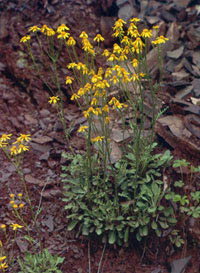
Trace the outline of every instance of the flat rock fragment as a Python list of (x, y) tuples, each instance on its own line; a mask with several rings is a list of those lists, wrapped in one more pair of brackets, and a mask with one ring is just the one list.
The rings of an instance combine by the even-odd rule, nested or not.
[(191, 256), (189, 256), (189, 257), (181, 259), (176, 260), (171, 263), (171, 273), (180, 273), (184, 272), (185, 269), (191, 258)]
[(184, 49), (184, 46), (181, 46), (181, 47), (177, 49), (172, 51), (168, 51), (167, 54), (167, 56), (173, 59), (177, 59), (181, 57), (183, 53)]

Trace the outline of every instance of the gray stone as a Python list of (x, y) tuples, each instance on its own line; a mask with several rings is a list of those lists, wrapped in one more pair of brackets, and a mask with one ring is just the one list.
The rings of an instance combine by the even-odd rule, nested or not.
[(126, 5), (126, 3), (119, 9), (118, 13), (118, 17), (122, 19), (127, 22), (130, 18), (134, 16), (134, 13), (133, 8), (128, 2)]
[(186, 267), (189, 262), (191, 258), (191, 256), (189, 256), (189, 257), (181, 259), (176, 260), (171, 263), (171, 273), (182, 273)]

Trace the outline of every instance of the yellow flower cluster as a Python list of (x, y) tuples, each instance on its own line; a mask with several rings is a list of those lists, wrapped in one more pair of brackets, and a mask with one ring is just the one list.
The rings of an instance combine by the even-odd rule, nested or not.
[(24, 205), (24, 203), (22, 201), (22, 193), (20, 193), (16, 196), (18, 196), (19, 200), (15, 200), (15, 196), (14, 194), (10, 194), (11, 200), (10, 202), (9, 202), (11, 206), (15, 209), (19, 209), (17, 208), (23, 209)]
[(155, 41), (152, 41), (152, 44), (155, 45), (163, 44), (170, 39), (163, 37), (165, 36), (160, 36), (158, 37), (157, 37)]
[(98, 136), (96, 137), (91, 139), (91, 140), (93, 143), (96, 142), (102, 142), (105, 137), (103, 136)]
[[(51, 36), (55, 36), (57, 32), (58, 35), (57, 36), (58, 39), (65, 39), (69, 38), (70, 34), (66, 31), (69, 31), (69, 28), (64, 24), (59, 25), (56, 31), (53, 29), (44, 24), (40, 29), (38, 26), (34, 26), (30, 27), (28, 31), (34, 33), (39, 31), (45, 35), (50, 37)], [(21, 43), (25, 43), (32, 38), (30, 37), (32, 36), (28, 35), (23, 37), (22, 37), (20, 41)], [(70, 39), (69, 44), (70, 42), (74, 44), (75, 41), (70, 41), (73, 39)]]
[(4, 273), (5, 271), (5, 269), (9, 267), (8, 266), (6, 262), (5, 263), (6, 257), (7, 256), (3, 256), (1, 257), (0, 258), (0, 271), (1, 269)]
[(93, 56), (95, 55), (95, 51), (94, 51), (93, 47), (88, 38), (88, 36), (84, 30), (80, 35), (79, 37), (82, 38), (82, 43), (83, 47), (82, 48), (85, 52), (89, 53)]
[[(14, 143), (9, 148), (11, 156), (12, 155), (16, 155), (29, 150), (29, 147), (25, 145), (25, 144), (31, 140), (30, 135), (28, 134), (20, 134), (20, 135)], [(9, 141), (12, 134), (3, 134), (0, 139), (0, 148), (4, 149), (5, 153), (9, 145), (8, 141)]]

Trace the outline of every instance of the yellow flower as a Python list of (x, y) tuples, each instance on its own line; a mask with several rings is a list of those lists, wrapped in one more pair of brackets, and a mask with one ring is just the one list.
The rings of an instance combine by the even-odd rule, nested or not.
[(129, 45), (125, 46), (122, 52), (124, 54), (128, 54), (130, 50), (129, 46), (127, 46)]
[(17, 204), (13, 204), (13, 208), (16, 209), (18, 208), (18, 205)]
[(141, 39), (142, 38), (137, 37), (139, 38), (135, 38), (137, 39), (132, 43), (135, 48), (137, 53), (139, 53), (139, 51), (141, 51), (144, 46), (145, 46)]
[(126, 83), (130, 82), (132, 80), (126, 75), (124, 75), (122, 79), (123, 82)]
[(9, 202), (11, 205), (15, 204), (15, 202), (16, 201), (12, 200)]
[(16, 142), (14, 142), (14, 144), (17, 143), (17, 142), (20, 143), (24, 141), (29, 142), (31, 140), (30, 135), (31, 134), (20, 134), (20, 136), (18, 137)]
[(49, 29), (47, 25), (43, 25), (41, 29), (40, 29), (42, 33), (44, 33)]
[(81, 97), (75, 93), (71, 96), (71, 99), (72, 101), (77, 99)]
[(102, 77), (98, 75), (94, 75), (91, 80), (92, 83), (97, 83), (97, 81), (102, 80)]
[(76, 42), (73, 37), (69, 37), (69, 38), (66, 43), (68, 46), (73, 46), (77, 43)]
[(113, 109), (117, 108), (120, 109), (122, 108), (123, 104), (118, 101), (114, 103)]
[(10, 196), (13, 200), (15, 196), (15, 195), (11, 193)]
[(51, 103), (55, 104), (60, 100), (58, 96), (52, 96), (51, 98), (50, 96), (48, 103), (53, 104)]
[(25, 152), (23, 151), (28, 151), (29, 150), (28, 146), (24, 146), (23, 144), (19, 144), (19, 145), (18, 153)]
[(110, 54), (109, 50), (105, 49), (103, 53), (102, 52), (102, 56), (108, 57)]
[(104, 138), (104, 136), (98, 136), (96, 137), (91, 139), (92, 142), (99, 142), (100, 141), (101, 142)]
[(74, 63), (69, 63), (67, 66), (68, 69), (71, 69), (72, 67), (72, 69), (78, 66), (77, 65), (77, 64), (73, 62)]
[(7, 258), (5, 257), (7, 256), (4, 256), (0, 257), (0, 263)]
[(131, 63), (132, 63), (133, 67), (137, 67), (138, 65), (138, 60), (137, 59), (133, 59)]
[(17, 155), (18, 151), (17, 152), (17, 147), (15, 145), (10, 148), (11, 154), (12, 156), (13, 154)]
[[(128, 36), (129, 34), (132, 38), (134, 35), (133, 36), (134, 30), (137, 30), (137, 26), (133, 23), (130, 23), (127, 33)], [(138, 32), (138, 34), (139, 34), (139, 33)]]
[(169, 40), (170, 39), (163, 37), (165, 36), (160, 35), (162, 36), (156, 38), (156, 40), (151, 42), (152, 44), (156, 45), (160, 44), (164, 44), (165, 42)]
[(136, 80), (139, 81), (139, 78), (137, 74), (135, 73), (134, 73), (131, 78), (131, 80), (136, 81)]
[(81, 126), (78, 131), (79, 132), (85, 132), (85, 130), (89, 127), (87, 126)]
[(69, 37), (71, 35), (67, 32), (60, 32), (60, 34), (56, 37), (59, 39), (65, 39)]
[(23, 194), (22, 193), (18, 193), (18, 197), (21, 198)]
[(1, 240), (0, 241), (0, 248), (3, 248), (3, 244)]
[(83, 38), (82, 42), (83, 44), (82, 50), (83, 49), (85, 51), (92, 52), (90, 51), (94, 48), (93, 47), (87, 38)]
[(129, 20), (131, 21), (129, 22), (135, 22), (133, 23), (138, 22), (141, 20), (138, 18), (133, 18)]
[(122, 53), (122, 49), (116, 42), (113, 46), (113, 51), (114, 55), (115, 53), (120, 54)]
[(98, 42), (99, 44), (100, 41), (104, 41), (104, 38), (99, 34), (97, 34), (95, 38), (93, 40)]
[(4, 148), (8, 143), (6, 142), (2, 142), (0, 139), (0, 148)]
[(3, 272), (5, 272), (5, 268), (8, 268), (8, 264), (7, 266), (6, 262), (0, 264), (0, 270), (1, 268)]
[(157, 29), (156, 30), (160, 28), (158, 27), (160, 26), (157, 25), (153, 26), (153, 29)]
[(20, 43), (25, 43), (32, 38), (30, 37), (32, 36), (28, 35), (26, 36), (25, 36), (20, 39)]
[(89, 93), (92, 87), (90, 83), (86, 83), (88, 84), (85, 84), (84, 88), (85, 92), (88, 92)]
[(123, 44), (124, 43), (126, 45), (130, 44), (129, 43), (129, 38), (126, 36), (124, 36), (121, 42)]
[(112, 76), (112, 72), (111, 68), (107, 68), (105, 72), (105, 78), (107, 78)]
[(40, 31), (40, 28), (36, 26), (31, 26), (33, 27), (30, 27), (28, 31), (31, 32), (35, 32)]
[(118, 60), (118, 59), (115, 54), (111, 54), (109, 58), (106, 60), (109, 61), (113, 62), (114, 60)]
[(86, 111), (83, 111), (83, 113), (85, 118), (89, 117), (90, 112), (91, 113), (94, 113), (95, 111), (93, 107), (88, 107), (90, 108)]
[(141, 72), (139, 75), (141, 76), (139, 77), (145, 77), (145, 74)]
[(87, 113), (94, 113), (94, 111), (95, 111), (93, 107), (89, 107), (87, 111), (89, 112)]
[(20, 202), (19, 207), (21, 210), (24, 206), (24, 204), (22, 203), (21, 204)]
[(80, 88), (77, 93), (79, 97), (80, 96), (83, 96), (86, 92), (87, 91), (83, 88)]
[(105, 123), (108, 124), (110, 122), (110, 118), (107, 116), (105, 119)]
[(110, 84), (106, 81), (108, 80), (103, 80), (103, 83), (105, 87), (110, 87)]
[(141, 34), (142, 37), (144, 38), (148, 38), (152, 37), (152, 30), (144, 29), (143, 30)]
[(88, 38), (88, 36), (85, 31), (82, 31), (82, 32), (79, 37), (82, 38)]
[(71, 84), (74, 79), (73, 77), (67, 76), (66, 77), (66, 84)]
[(54, 36), (55, 35), (55, 31), (51, 28), (48, 28), (46, 31), (46, 35), (49, 36)]
[(124, 20), (120, 19), (118, 19), (115, 23), (113, 29), (122, 28), (125, 23), (126, 25), (126, 22)]
[(97, 101), (98, 102), (96, 98), (94, 97), (91, 102), (91, 105), (97, 105)]
[(84, 64), (80, 62), (79, 62), (76, 67), (78, 69), (76, 70), (81, 70), (84, 66)]
[(60, 24), (62, 25), (58, 26), (57, 31), (57, 33), (66, 32), (64, 31), (69, 31), (70, 29), (64, 24)]
[(119, 80), (117, 76), (115, 75), (109, 80), (113, 82), (113, 84), (117, 84), (115, 83), (119, 82)]
[(107, 104), (112, 105), (118, 101), (115, 97), (112, 97), (112, 98), (109, 102), (109, 103)]
[(131, 37), (136, 37), (134, 38), (140, 37), (140, 35), (137, 29), (133, 30), (131, 33)]
[(3, 230), (7, 229), (6, 228), (6, 225), (5, 224), (1, 224), (0, 228)]
[(24, 227), (23, 226), (13, 223), (10, 225), (10, 228), (11, 226), (14, 231), (18, 229), (19, 227), (19, 229)]
[(106, 104), (102, 109), (102, 111), (109, 113), (109, 106)]
[(123, 36), (124, 32), (122, 29), (116, 29), (116, 30), (112, 35), (112, 36), (118, 38), (116, 37)]
[(97, 107), (98, 108), (94, 109), (93, 113), (97, 116), (100, 114), (102, 114), (102, 113), (101, 109)]
[(13, 134), (2, 134), (0, 141), (2, 142), (5, 141), (9, 140), (12, 135)]
[(127, 56), (123, 53), (119, 56), (118, 60), (122, 61), (127, 60)]
[(103, 68), (101, 67), (99, 67), (97, 75), (98, 74), (100, 76), (104, 75), (103, 74)]
[(85, 118), (89, 117), (89, 112), (87, 111), (83, 111), (83, 114)]

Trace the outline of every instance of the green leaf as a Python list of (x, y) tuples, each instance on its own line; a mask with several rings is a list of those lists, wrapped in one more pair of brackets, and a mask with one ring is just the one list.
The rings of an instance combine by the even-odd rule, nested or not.
[(89, 230), (87, 225), (85, 224), (83, 224), (82, 230), (82, 234), (86, 236), (89, 235)]
[(200, 214), (198, 211), (194, 211), (192, 214), (193, 217), (195, 218), (199, 218)]
[(109, 232), (109, 244), (114, 244), (116, 240), (116, 232), (112, 230), (112, 231)]
[(128, 242), (129, 234), (129, 227), (126, 227), (126, 229), (124, 235), (124, 241), (125, 243)]
[(161, 230), (157, 228), (155, 231), (157, 236), (160, 237), (161, 237)]
[(177, 219), (176, 218), (169, 217), (167, 218), (167, 222), (169, 222), (171, 224), (176, 224), (177, 223)]
[(98, 228), (96, 230), (97, 235), (101, 235), (102, 233), (102, 229)]
[(160, 226), (164, 229), (168, 228), (170, 226), (166, 223), (161, 221), (159, 221)]
[(158, 226), (156, 222), (154, 220), (151, 225), (152, 229), (156, 230)]
[(152, 185), (152, 190), (155, 196), (159, 196), (161, 192), (161, 191), (158, 185), (154, 182)]
[(143, 233), (142, 231), (143, 235), (143, 236), (147, 236), (148, 234), (148, 226), (144, 226), (143, 229)]
[(180, 188), (184, 186), (184, 185), (183, 181), (179, 180), (181, 181), (175, 181), (174, 186), (176, 187), (180, 187)]
[(79, 220), (72, 220), (68, 226), (68, 231), (69, 231), (73, 230), (76, 225), (77, 225), (78, 221)]
[(142, 239), (142, 238), (138, 232), (136, 235), (136, 239), (139, 241), (143, 240)]

